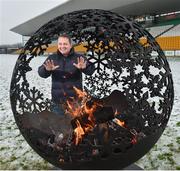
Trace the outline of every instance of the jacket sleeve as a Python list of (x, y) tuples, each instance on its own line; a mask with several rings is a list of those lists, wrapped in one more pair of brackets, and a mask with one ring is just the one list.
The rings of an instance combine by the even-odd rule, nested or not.
[[(49, 77), (50, 76), (52, 72), (51, 71), (47, 71), (43, 65), (41, 65), (38, 69), (38, 73), (40, 77), (45, 78)], [(43, 64), (50, 58), (48, 57)]]
[(88, 60), (84, 57), (87, 62), (87, 64), (86, 68), (81, 70), (84, 74), (88, 75), (92, 75), (93, 74), (95, 70), (95, 66)]

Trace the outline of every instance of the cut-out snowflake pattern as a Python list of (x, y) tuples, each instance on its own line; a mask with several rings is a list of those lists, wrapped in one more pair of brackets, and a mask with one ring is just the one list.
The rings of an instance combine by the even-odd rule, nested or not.
[[(81, 10), (60, 16), (52, 20), (37, 30), (24, 46), (18, 59), (13, 72), (10, 94), (12, 108), (16, 121), (19, 121), (20, 115), (24, 115), (28, 114), (36, 116), (44, 110), (50, 110), (52, 104), (51, 100), (46, 98), (43, 93), (35, 87), (29, 84), (26, 73), (30, 73), (32, 69), (29, 65), (32, 59), (44, 53), (52, 42), (57, 39), (60, 34), (68, 33), (76, 44), (81, 44), (86, 49), (84, 54), (90, 62), (90, 65), (94, 65), (95, 69), (93, 74), (89, 76), (85, 75), (83, 81), (83, 87), (86, 92), (93, 97), (99, 99), (108, 97), (112, 94), (114, 90), (118, 90), (126, 98), (128, 107), (117, 117), (125, 122), (126, 127), (121, 127), (111, 121), (106, 121), (109, 126), (109, 130), (113, 133), (113, 129), (118, 130), (118, 137), (112, 141), (114, 145), (121, 145), (124, 151), (133, 146), (133, 144), (123, 145), (132, 138), (140, 135), (145, 136), (153, 135), (158, 132), (156, 139), (158, 138), (167, 124), (172, 109), (174, 96), (172, 75), (166, 57), (154, 38), (144, 29), (137, 23), (128, 18), (122, 16), (108, 11), (100, 10)], [(90, 150), (97, 145), (91, 144), (96, 141), (90, 136), (90, 140), (83, 144), (84, 148)], [(72, 155), (69, 144), (63, 148), (63, 152), (67, 155)], [(77, 148), (78, 153), (87, 157), (79, 145)], [(111, 152), (115, 147), (108, 143)], [(121, 99), (117, 99), (117, 104), (121, 105)], [(69, 136), (67, 142), (73, 137)], [(19, 124), (20, 129), (23, 126)], [(59, 161), (55, 164), (59, 165)], [(100, 147), (96, 147), (98, 149), (99, 151)], [(86, 158), (82, 160), (86, 161)]]

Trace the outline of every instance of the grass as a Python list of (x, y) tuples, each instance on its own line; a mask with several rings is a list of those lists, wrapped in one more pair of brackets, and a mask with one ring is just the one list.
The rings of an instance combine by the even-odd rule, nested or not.
[(166, 159), (165, 155), (161, 154), (158, 154), (157, 158), (160, 160), (165, 160)]
[(180, 170), (180, 166), (176, 166), (176, 170)]
[(179, 145), (180, 143), (180, 137), (176, 137), (176, 141)]
[(171, 143), (166, 145), (169, 147), (173, 147), (174, 146), (173, 143)]
[(173, 154), (170, 152), (171, 153), (166, 153), (160, 154), (157, 156), (159, 160), (166, 160), (166, 159), (170, 161), (172, 164), (174, 160), (172, 158)]
[(180, 127), (180, 122), (178, 122), (177, 121), (176, 126)]

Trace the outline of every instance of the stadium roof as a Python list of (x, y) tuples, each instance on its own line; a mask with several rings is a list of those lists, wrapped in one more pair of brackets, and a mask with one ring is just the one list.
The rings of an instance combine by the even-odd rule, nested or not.
[(37, 30), (46, 23), (56, 17), (73, 11), (85, 9), (101, 9), (108, 10), (127, 16), (135, 16), (149, 14), (153, 15), (172, 12), (175, 11), (180, 11), (180, 0), (66, 0), (68, 1), (44, 13), (13, 28), (10, 30), (21, 35), (26, 36), (30, 36)]

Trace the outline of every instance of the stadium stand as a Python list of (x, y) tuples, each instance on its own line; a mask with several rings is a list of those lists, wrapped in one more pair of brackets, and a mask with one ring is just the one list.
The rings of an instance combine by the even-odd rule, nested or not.
[[(161, 48), (165, 53), (165, 54), (169, 54), (166, 56), (180, 56), (180, 20), (178, 17), (178, 19), (161, 22), (156, 23), (156, 25), (149, 27), (146, 28), (146, 29), (156, 40), (160, 46)], [(53, 42), (47, 49), (45, 53), (46, 55), (56, 52), (57, 48), (57, 42)], [(86, 48), (82, 44), (75, 46), (75, 51), (82, 53), (84, 53), (86, 52)], [(142, 44), (146, 43), (146, 40), (143, 38), (140, 40)], [(20, 51), (20, 50), (15, 52), (18, 54)]]
[(150, 34), (154, 37), (155, 37), (165, 31), (173, 26), (174, 25), (167, 25), (163, 26), (159, 26), (148, 28), (145, 29), (148, 30)]
[(180, 24), (178, 25), (176, 25), (173, 29), (169, 31), (162, 35), (165, 37), (176, 36), (180, 36)]
[(174, 54), (179, 54), (180, 52), (180, 19), (175, 19), (177, 20), (173, 20), (165, 22), (160, 22), (157, 26), (153, 26), (145, 29), (150, 32), (152, 36), (156, 38), (156, 40), (159, 44), (162, 49), (165, 53), (166, 54), (173, 54), (169, 56), (177, 56)]

